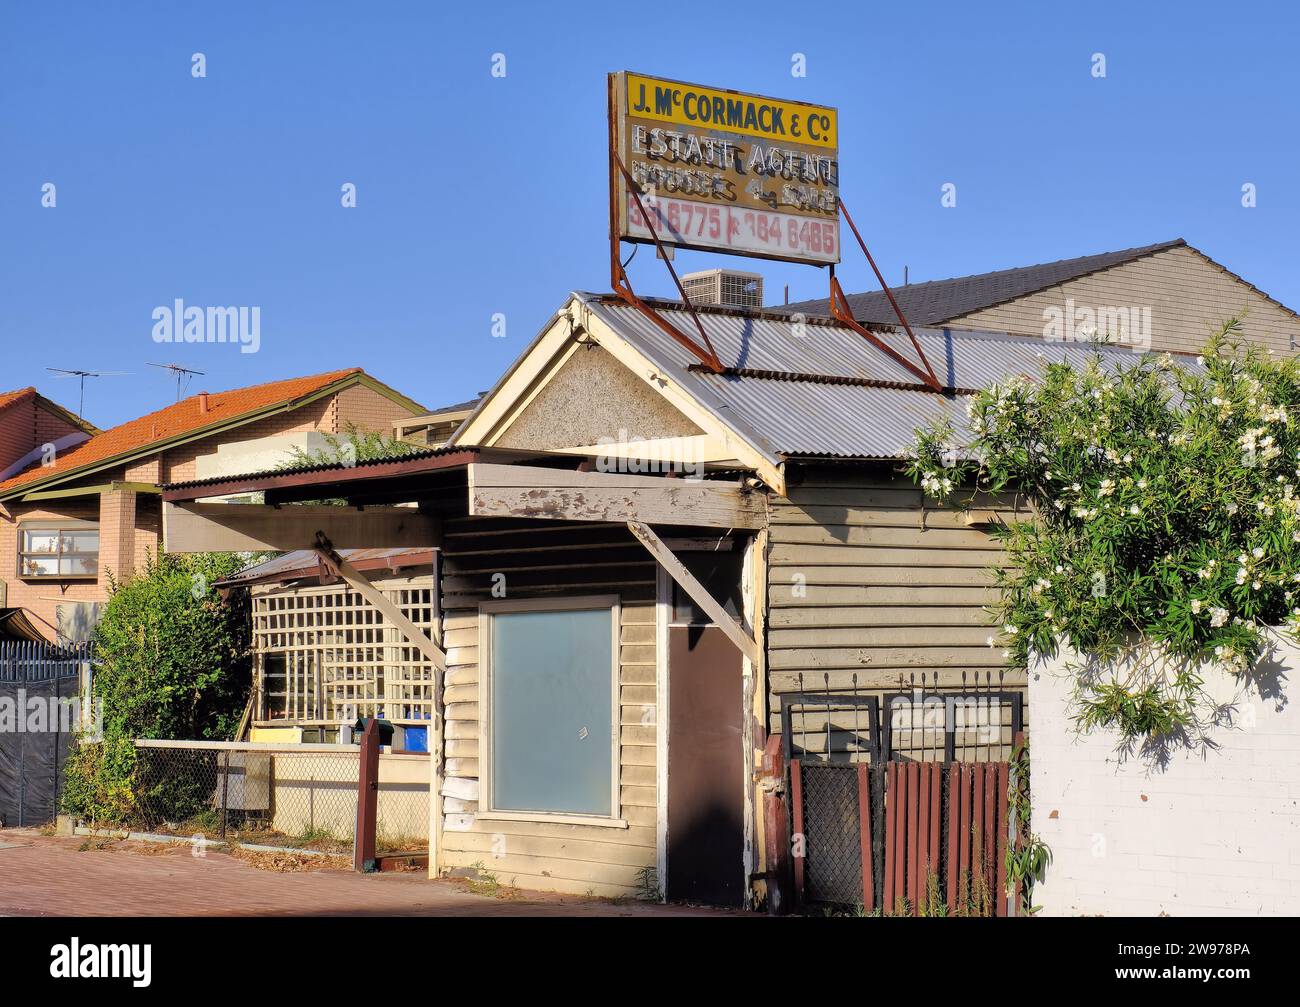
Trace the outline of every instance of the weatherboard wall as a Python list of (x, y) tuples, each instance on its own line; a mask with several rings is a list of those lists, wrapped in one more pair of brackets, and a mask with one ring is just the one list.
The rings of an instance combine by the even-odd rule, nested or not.
[[(922, 689), (1023, 692), (1027, 682), (1023, 670), (1007, 669), (1001, 648), (990, 648), (987, 640), (994, 631), (988, 607), (997, 600), (993, 570), (1005, 562), (1005, 554), (983, 525), (970, 524), (962, 513), (928, 503), (911, 480), (884, 465), (816, 467), (794, 474), (786, 497), (772, 500), (769, 527), (767, 617), (769, 723), (772, 731), (780, 730), (780, 697), (787, 693), (857, 692), (878, 695)], [(1006, 500), (1003, 515), (1015, 514), (1014, 501)]]
[[(530, 889), (612, 897), (637, 895), (644, 870), (656, 867), (656, 708), (655, 564), (624, 527), (477, 519), (446, 523), (443, 566), (444, 643), (449, 663), (444, 685), (445, 743), (440, 867), (449, 871), (475, 869), (495, 876), (501, 884)], [(480, 818), (479, 813), (480, 746), (479, 602), (492, 600), (492, 574), (503, 573), (506, 599), (612, 594), (620, 596), (619, 657), (619, 813), (627, 828)]]
[(1253, 342), (1279, 353), (1294, 353), (1300, 345), (1300, 318), (1188, 247), (1177, 247), (1046, 289), (991, 308), (951, 319), (947, 326), (1042, 336), (1052, 309), (1063, 311), (1069, 298), (1076, 308), (1151, 308), (1151, 350), (1198, 353), (1211, 331), (1219, 327), (1225, 320), (1245, 310), (1244, 334)]

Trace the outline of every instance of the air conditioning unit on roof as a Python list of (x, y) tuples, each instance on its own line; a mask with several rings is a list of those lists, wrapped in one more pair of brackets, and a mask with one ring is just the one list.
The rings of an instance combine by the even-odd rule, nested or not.
[(714, 269), (683, 275), (682, 283), (691, 302), (695, 304), (746, 308), (763, 307), (763, 279), (760, 274), (724, 269)]

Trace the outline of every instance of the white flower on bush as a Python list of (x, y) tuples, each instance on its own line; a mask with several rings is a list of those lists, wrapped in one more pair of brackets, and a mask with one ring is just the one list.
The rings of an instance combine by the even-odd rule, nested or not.
[(1221, 627), (1227, 623), (1230, 614), (1226, 608), (1218, 607), (1212, 607), (1210, 610), (1210, 627), (1217, 628)]
[(941, 477), (930, 473), (922, 477), (921, 485), (924, 490), (933, 497), (943, 497), (952, 492), (953, 484), (951, 477)]

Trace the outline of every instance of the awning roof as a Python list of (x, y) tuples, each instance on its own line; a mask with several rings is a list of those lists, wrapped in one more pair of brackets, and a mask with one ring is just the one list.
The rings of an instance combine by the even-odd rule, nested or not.
[[(224, 579), (215, 583), (215, 587), (247, 586), (260, 583), (277, 583), (317, 576), (319, 569), (319, 556), (312, 550), (304, 549), (286, 553), (271, 559), (251, 565)], [(338, 553), (356, 569), (364, 571), (381, 570), (397, 570), (433, 564), (434, 550), (415, 548), (387, 548), (383, 549), (341, 549)]]
[(0, 608), (0, 640), (17, 640), (35, 642), (45, 642), (45, 637), (31, 623), (24, 609), (15, 607)]
[[(253, 492), (265, 492), (267, 503), (292, 502), (332, 496), (367, 497), (370, 502), (412, 500), (411, 492), (417, 488), (414, 477), (460, 472), (469, 464), (478, 461), (506, 462), (535, 460), (541, 457), (537, 452), (468, 448), (438, 448), (418, 451), (398, 458), (364, 461), (353, 464), (321, 464), (173, 483), (162, 486), (162, 498), (171, 503)], [(571, 456), (558, 456), (571, 468), (581, 460)], [(344, 486), (348, 492), (336, 492)]]

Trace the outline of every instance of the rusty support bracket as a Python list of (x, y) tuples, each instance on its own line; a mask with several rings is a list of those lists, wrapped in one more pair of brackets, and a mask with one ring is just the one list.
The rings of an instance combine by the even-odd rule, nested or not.
[(841, 199), (838, 205), (901, 324), (909, 337), (922, 365), (918, 366), (904, 357), (855, 319), (832, 266), (830, 270), (830, 312), (832, 317), (850, 327), (887, 355), (919, 378), (929, 388), (940, 392), (944, 390), (894, 296), (863, 240), (845, 205)]
[(688, 311), (703, 342), (702, 346), (669, 322), (637, 296), (619, 257), (619, 240), (612, 220), (610, 235), (610, 283), (615, 293), (697, 357), (699, 362), (716, 374), (723, 373), (723, 363), (710, 340), (690, 298), (663, 250), (663, 243), (659, 239), (659, 232), (641, 200), (640, 188), (623, 164), (623, 159), (611, 150), (610, 155), (628, 183), (628, 189), (649, 229), (660, 258), (666, 266)]
[[(632, 177), (615, 148), (614, 75), (610, 74), (608, 95), (610, 119), (610, 288), (620, 300), (636, 309), (694, 356), (714, 374), (723, 373), (723, 364), (709, 339), (689, 298), (659, 239), (659, 232), (641, 200), (641, 188)], [(649, 229), (656, 250), (666, 266), (693, 321), (703, 346), (688, 336), (638, 297), (619, 257), (619, 209), (616, 202), (615, 172), (621, 173), (628, 183), (628, 189)]]

